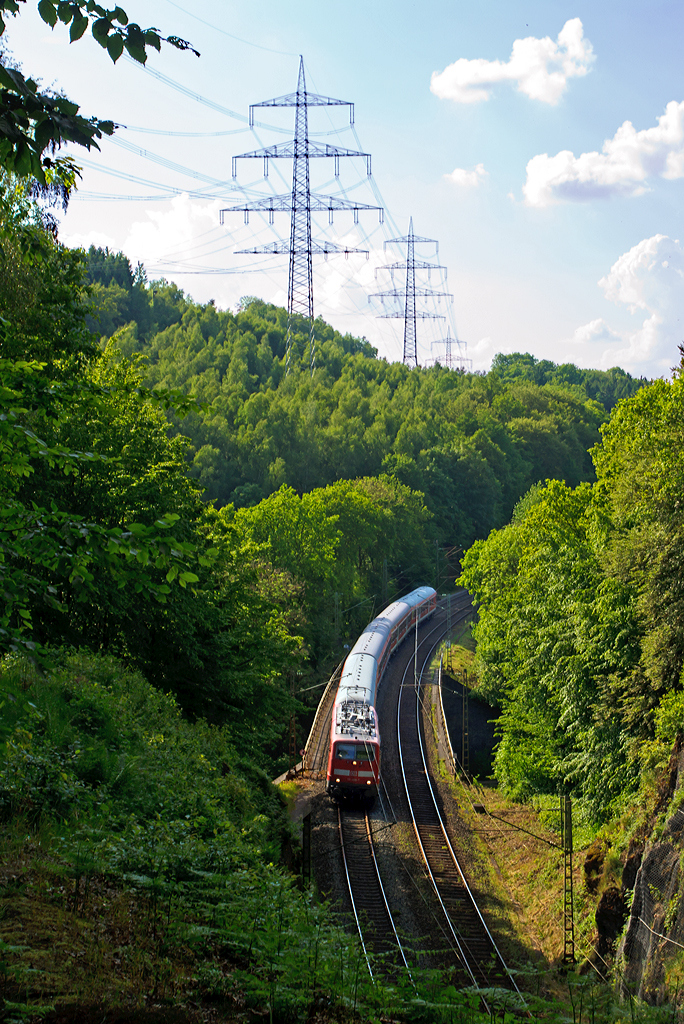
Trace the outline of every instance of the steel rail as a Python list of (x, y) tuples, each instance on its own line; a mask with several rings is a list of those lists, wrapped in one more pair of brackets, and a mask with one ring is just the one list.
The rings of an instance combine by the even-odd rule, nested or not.
[[(344, 663), (344, 658), (332, 674), (317, 708), (311, 728), (304, 749), (304, 767), (313, 770), (318, 770), (322, 767), (321, 746), (328, 736), (330, 719), (334, 702), (334, 696)], [(316, 746), (312, 757), (310, 759), (310, 748), (315, 738)]]
[[(444, 901), (431, 867), (429, 858), (425, 849), (417, 824), (407, 778), (402, 741), (401, 718), (402, 696), (405, 683), (411, 664), (409, 663), (404, 672), (400, 686), (397, 707), (397, 738), (401, 770), (405, 793), (414, 830), (423, 859), (436, 896), (442, 910), (450, 933), (455, 944), (455, 950), (462, 965), (476, 988), (480, 987), (474, 974), (463, 946), (460, 935), (453, 922)], [(429, 663), (429, 654), (421, 666), (419, 684), (423, 674), (425, 665)], [(430, 655), (442, 639), (441, 635), (430, 650)], [(418, 693), (416, 703), (419, 708)], [(427, 774), (427, 766), (424, 769)]]
[(366, 828), (370, 850), (384, 905), (396, 940), (396, 944), (405, 967), (411, 978), (411, 973), (402, 944), (397, 931), (382, 881), (373, 843), (373, 835), (368, 814), (366, 812), (365, 817)]
[[(368, 931), (373, 930), (373, 937), (378, 945), (388, 950), (395, 945), (410, 977), (411, 972), (387, 899), (375, 854), (370, 821), (366, 812), (353, 814), (348, 811), (344, 813), (338, 805), (338, 824), (345, 875), (353, 913), (371, 979), (374, 977), (372, 963), (367, 944)], [(371, 858), (366, 857), (360, 848), (353, 848), (364, 839)], [(369, 923), (365, 936), (361, 921), (365, 913)], [(364, 829), (354, 827), (363, 823)], [(345, 828), (347, 832), (347, 841), (345, 841)], [(359, 894), (359, 889), (366, 890)], [(356, 879), (353, 885), (352, 876)]]
[(341, 811), (338, 805), (338, 825), (344, 869), (353, 912), (363, 951), (371, 980), (374, 976), (371, 961), (366, 947), (359, 917), (357, 910), (356, 903), (354, 899), (343, 833)]
[(450, 731), (447, 725), (443, 702), (442, 669), (440, 669), (439, 696), (439, 707), (443, 730), (446, 740), (451, 761), (451, 766), (454, 776), (457, 770), (457, 762), (452, 745)]
[(417, 694), (416, 707), (416, 724), (423, 763), (425, 767), (425, 776), (439, 821), (440, 827), (450, 854), (459, 872), (462, 882), (473, 905), (481, 924), (504, 971), (516, 990), (520, 994), (518, 987), (507, 966), (486, 923), (463, 872), (450, 840), (436, 797), (427, 763), (427, 759), (420, 726), (420, 715), (421, 707), (419, 694)]
[[(477, 904), (451, 843), (437, 800), (430, 776), (421, 727), (421, 690), (425, 668), (429, 663), (429, 655), (421, 667), (416, 695), (416, 714), (415, 725), (423, 769), (420, 774), (425, 778), (431, 800), (428, 811), (434, 812), (443, 841), (459, 877), (469, 905), (473, 908), (488, 945), (515, 991), (522, 995), (503, 958)], [(479, 990), (481, 986), (476, 977), (476, 970), (481, 974), (480, 982), (488, 980), (482, 968), (481, 958), (469, 948), (469, 943), (458, 931), (452, 920), (439, 886), (426, 846), (427, 838), (422, 836), (413, 804), (405, 763), (401, 729), (401, 700), (406, 677), (410, 666), (406, 667), (400, 690), (397, 714), (397, 725), (400, 761), (406, 794), (417, 840), (434, 890), (454, 939), (461, 961), (475, 988)], [(424, 824), (422, 830), (427, 831), (435, 826)], [(430, 653), (434, 651), (439, 643), (435, 643)]]
[[(374, 977), (371, 958), (368, 951), (361, 922), (361, 915), (366, 912), (375, 910), (375, 924), (381, 943), (383, 942), (382, 933), (392, 934), (404, 965), (411, 978), (411, 972), (407, 958), (397, 931), (383, 884), (375, 852), (368, 814), (363, 812), (369, 851), (373, 869), (372, 873), (363, 863), (363, 856), (359, 857), (354, 865), (355, 872), (350, 871), (350, 858), (348, 854), (348, 847), (361, 841), (357, 838), (352, 839), (350, 843), (345, 843), (343, 821), (352, 822), (354, 819), (349, 811), (344, 812), (338, 804), (338, 827), (344, 870), (353, 913), (371, 979)], [(368, 885), (370, 875), (373, 880), (369, 883), (375, 888), (375, 892), (362, 894), (355, 893), (351, 878), (354, 873), (366, 874), (361, 883)], [(377, 907), (384, 909), (385, 926), (378, 920)], [(428, 637), (441, 627), (437, 626), (430, 631)], [(321, 702), (322, 706), (328, 693), (330, 684)], [(402, 643), (410, 638), (409, 632)], [(379, 784), (384, 788), (382, 777)], [(423, 637), (421, 645), (428, 639)]]
[[(317, 708), (304, 749), (304, 767), (310, 770), (318, 770), (322, 767), (320, 755), (322, 743), (328, 739), (329, 727), (332, 710), (335, 685), (339, 680), (344, 663), (346, 659), (342, 659), (330, 678)], [(441, 598), (437, 603), (437, 607), (444, 606), (445, 599)], [(315, 740), (315, 747), (313, 755), (310, 754), (310, 750)]]

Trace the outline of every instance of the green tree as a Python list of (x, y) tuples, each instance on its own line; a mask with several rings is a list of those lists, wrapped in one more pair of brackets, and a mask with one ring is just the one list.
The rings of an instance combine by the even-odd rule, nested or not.
[(461, 580), (478, 600), (479, 620), (476, 630), (482, 694), (503, 707), (498, 723), (500, 739), (495, 758), (495, 773), (506, 790), (519, 799), (569, 786), (594, 821), (606, 820), (622, 797), (636, 782), (636, 769), (630, 754), (630, 726), (612, 696), (616, 679), (631, 673), (639, 656), (638, 628), (633, 597), (628, 588), (604, 575), (603, 566), (606, 514), (595, 489), (585, 484), (573, 490), (555, 481), (535, 489), (519, 506), (510, 525), (473, 546), (465, 556)]
[[(66, 196), (73, 185), (77, 165), (69, 158), (55, 158), (54, 154), (66, 143), (74, 143), (87, 149), (98, 148), (98, 140), (114, 131), (114, 122), (81, 116), (77, 105), (61, 95), (40, 90), (35, 80), (26, 77), (14, 66), (6, 51), (0, 53), (0, 166), (20, 176), (33, 178), (44, 187), (55, 186)], [(124, 51), (133, 59), (145, 64), (149, 47), (159, 51), (163, 41), (181, 50), (193, 49), (188, 42), (175, 36), (163, 37), (155, 28), (145, 29), (130, 21), (122, 8), (107, 9), (91, 0), (38, 0), (38, 10), (42, 20), (53, 28), (60, 22), (69, 27), (70, 41), (75, 42), (89, 30), (115, 63)], [(16, 16), (25, 0), (0, 0), (0, 37), (5, 33), (7, 15)]]

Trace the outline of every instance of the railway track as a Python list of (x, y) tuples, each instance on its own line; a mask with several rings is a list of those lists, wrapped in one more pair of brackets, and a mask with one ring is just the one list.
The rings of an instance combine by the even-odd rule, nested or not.
[(325, 772), (328, 755), (330, 723), (334, 701), (343, 663), (341, 662), (331, 676), (317, 709), (305, 747), (303, 767), (314, 775), (320, 776), (320, 772)]
[(392, 915), (379, 871), (374, 849), (370, 819), (366, 811), (360, 808), (343, 810), (338, 805), (338, 821), (340, 840), (345, 873), (354, 916), (371, 977), (373, 977), (376, 958), (381, 958), (386, 971), (403, 967), (411, 973)]
[[(373, 844), (372, 826), (367, 812), (363, 809), (338, 805), (338, 826), (341, 850), (349, 899), (370, 972), (373, 977), (374, 959), (370, 954), (381, 954), (381, 961), (386, 971), (403, 967), (410, 973), (408, 961), (394, 922), (388, 900), (383, 885)], [(444, 626), (441, 622), (424, 633), (420, 645), (424, 646), (435, 633), (439, 636), (429, 650), (434, 650), (444, 631)], [(385, 786), (381, 784), (385, 792), (385, 800), (379, 799), (392, 808)]]
[[(370, 819), (366, 810), (338, 804), (338, 823), (340, 844), (349, 899), (371, 977), (374, 973), (374, 955), (381, 954), (380, 961), (388, 972), (403, 967), (410, 973), (408, 961), (396, 928), (382, 881), (373, 844), (373, 837)], [(440, 625), (431, 629), (428, 636), (444, 628)], [(389, 798), (386, 793), (386, 801), (390, 807)]]
[(465, 981), (480, 989), (494, 987), (509, 987), (519, 991), (495, 943), (460, 864), (440, 808), (436, 791), (430, 777), (424, 733), (422, 696), (424, 688), (422, 677), (439, 640), (427, 638), (429, 650), (424, 653), (417, 687), (412, 677), (407, 681), (412, 665), (407, 666), (399, 692), (397, 715), (397, 733), (402, 777), (414, 830), (424, 863), (444, 919), (443, 929), (458, 960)]
[[(519, 992), (481, 913), (457, 857), (453, 842), (440, 810), (437, 793), (431, 781), (424, 735), (422, 701), (424, 689), (423, 678), (434, 653), (446, 632), (446, 622), (442, 619), (436, 623), (428, 623), (416, 643), (418, 670), (414, 680), (414, 657), (408, 659), (398, 684), (395, 723), (384, 717), (383, 744), (386, 759), (395, 746), (404, 793), (391, 794), (392, 803), (407, 805), (420, 852), (435, 896), (433, 915), (436, 929), (444, 935), (448, 947), (457, 963), (462, 983), (481, 990), (493, 987), (506, 987)], [(373, 845), (372, 823), (364, 809), (339, 806), (338, 811), (338, 829), (345, 876), (353, 913), (371, 975), (380, 967), (390, 974), (403, 966), (410, 973), (410, 966), (395, 926), (389, 901), (384, 890)], [(471, 613), (470, 601), (467, 597), (452, 607), (452, 624), (456, 625)], [(487, 1007), (486, 994), (482, 993), (482, 1002)]]

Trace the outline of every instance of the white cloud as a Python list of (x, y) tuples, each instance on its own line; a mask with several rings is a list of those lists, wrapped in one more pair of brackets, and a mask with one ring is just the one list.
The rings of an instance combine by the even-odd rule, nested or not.
[(117, 246), (115, 240), (109, 235), (103, 232), (94, 229), (84, 233), (70, 233), (60, 232), (59, 239), (65, 245), (71, 248), (82, 248), (87, 250), (91, 245), (102, 248), (110, 248), (117, 252)]
[(473, 343), (471, 342), (467, 344), (465, 356), (472, 361), (472, 369), (475, 371), (482, 371), (486, 372), (490, 369), (492, 361), (497, 353), (502, 352), (509, 355), (513, 350), (510, 345), (495, 340), (490, 336), (485, 336)]
[(479, 163), (472, 172), (461, 168), (456, 168), (449, 174), (444, 175), (445, 178), (456, 186), (468, 188), (477, 187), (481, 181), (488, 173), (485, 169), (483, 164)]
[(213, 228), (218, 232), (220, 201), (201, 203), (191, 200), (187, 194), (181, 194), (171, 200), (168, 208), (160, 211), (150, 209), (146, 211), (146, 219), (134, 222), (123, 247), (131, 262), (141, 261), (155, 266), (155, 274), (164, 274), (164, 262), (174, 263), (183, 257), (202, 235)]
[(670, 368), (678, 363), (678, 346), (684, 339), (684, 250), (678, 241), (659, 234), (640, 242), (619, 258), (599, 283), (607, 299), (624, 306), (633, 314), (644, 312), (648, 314), (636, 330), (616, 332), (601, 318), (576, 329), (569, 345), (585, 347), (583, 361), (596, 364), (597, 348), (602, 349), (597, 361), (603, 367), (619, 365), (634, 374), (642, 374), (649, 377), (668, 375)]
[(674, 179), (684, 177), (684, 102), (671, 101), (655, 127), (637, 131), (630, 121), (625, 121), (612, 138), (604, 141), (601, 154), (595, 151), (582, 154), (577, 158), (569, 149), (551, 157), (543, 153), (534, 157), (527, 163), (527, 179), (523, 189), (528, 206), (543, 207), (563, 201), (579, 201), (618, 196), (636, 196), (646, 191), (648, 177)]
[(516, 83), (519, 91), (534, 99), (555, 105), (566, 90), (568, 79), (585, 75), (595, 59), (591, 44), (583, 35), (583, 25), (578, 17), (565, 22), (556, 42), (547, 36), (541, 39), (530, 37), (514, 40), (511, 56), (508, 62), (461, 58), (440, 72), (432, 72), (430, 90), (438, 97), (460, 103), (475, 103), (488, 100), (491, 94), (491, 87), (500, 82)]
[(684, 253), (679, 242), (661, 234), (657, 234), (638, 243), (616, 261), (607, 275), (600, 279), (599, 284), (610, 301), (626, 304), (632, 313), (642, 310), (662, 309), (664, 304), (669, 304), (673, 296), (681, 292), (684, 284)]
[(613, 344), (622, 341), (621, 335), (607, 324), (603, 318), (598, 318), (576, 329), (571, 340), (575, 344), (582, 345)]

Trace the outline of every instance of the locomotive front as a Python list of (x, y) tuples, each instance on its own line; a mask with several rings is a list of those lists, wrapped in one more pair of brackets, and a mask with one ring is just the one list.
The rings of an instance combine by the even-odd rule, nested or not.
[(380, 775), (380, 740), (375, 709), (365, 702), (356, 700), (344, 700), (335, 704), (326, 785), (326, 790), (333, 798), (352, 797), (374, 799), (377, 794)]

